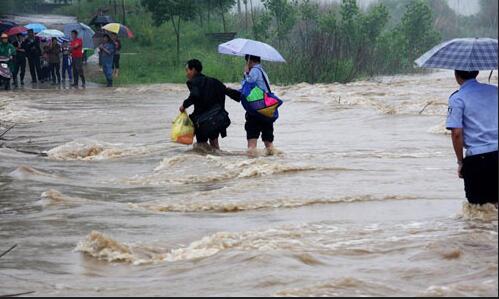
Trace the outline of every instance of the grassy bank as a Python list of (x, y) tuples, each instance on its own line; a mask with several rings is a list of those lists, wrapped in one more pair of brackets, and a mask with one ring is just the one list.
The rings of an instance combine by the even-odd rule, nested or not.
[[(202, 47), (198, 46), (184, 46), (181, 53), (181, 63), (176, 63), (176, 54), (174, 49), (175, 45), (164, 43), (163, 46), (150, 46), (145, 48), (135, 41), (124, 41), (120, 64), (120, 77), (114, 81), (117, 85), (134, 84), (139, 84), (162, 83), (166, 82), (173, 83), (185, 83), (186, 79), (184, 70), (185, 62), (192, 58), (200, 59), (203, 63), (206, 74), (220, 79), (225, 82), (236, 82), (241, 80), (242, 72), (244, 63), (241, 58), (226, 56), (222, 56), (216, 52), (216, 46), (208, 44)], [(103, 82), (102, 76), (93, 79), (97, 79)]]

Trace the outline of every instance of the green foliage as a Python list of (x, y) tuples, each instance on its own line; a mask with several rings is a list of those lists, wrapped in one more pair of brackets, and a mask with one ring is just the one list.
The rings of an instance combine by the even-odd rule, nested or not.
[(297, 7), (300, 19), (302, 20), (309, 21), (316, 20), (317, 18), (320, 14), (320, 8), (318, 4), (313, 2), (310, 0), (302, 0), (304, 1), (298, 3), (298, 7)]
[[(382, 0), (365, 10), (358, 8), (359, 1), (345, 0), (335, 4), (321, 5), (312, 0), (264, 0), (264, 7), (251, 6), (251, 1), (241, 1), (248, 10), (239, 14), (232, 9), (237, 1), (205, 0), (126, 0), (129, 9), (128, 24), (135, 33), (136, 39), (123, 41), (121, 77), (115, 83), (120, 84), (167, 82), (185, 83), (185, 75), (182, 62), (192, 58), (200, 59), (204, 64), (207, 75), (215, 76), (226, 82), (236, 82), (240, 80), (244, 62), (241, 58), (221, 55), (216, 52), (216, 43), (208, 40), (205, 33), (229, 30), (238, 32), (238, 36), (257, 39), (275, 46), (287, 60), (286, 64), (264, 63), (273, 82), (281, 84), (331, 82), (346, 82), (371, 76), (409, 72), (414, 72), (414, 60), (441, 40), (461, 36), (487, 35), (497, 37), (497, 12), (491, 12), (497, 5), (497, 0), (481, 0), (485, 9), (476, 16), (468, 17), (457, 16), (444, 0)], [(81, 0), (80, 4), (65, 8), (73, 15), (78, 11), (83, 21), (88, 21), (101, 5), (109, 1)]]
[[(480, 5), (481, 9), (479, 13), (475, 15), (465, 16), (459, 15), (453, 10), (449, 6), (446, 0), (426, 0), (425, 3), (431, 8), (433, 16), (433, 28), (441, 34), (443, 40), (448, 40), (459, 37), (468, 37), (481, 36), (494, 38), (498, 38), (498, 25), (497, 20), (498, 0), (480, 0)], [(391, 16), (389, 26), (391, 28), (398, 26), (408, 7), (414, 0), (380, 0), (388, 9)]]
[(142, 4), (147, 10), (151, 12), (154, 21), (156, 26), (158, 26), (175, 18), (178, 18), (182, 20), (189, 20), (193, 18), (195, 13), (195, 1), (162, 0), (142, 0)]
[(433, 27), (433, 20), (431, 8), (423, 0), (412, 1), (408, 6), (407, 10), (402, 19), (400, 26), (400, 31), (405, 37), (404, 47), (408, 54), (410, 60), (414, 60), (437, 43), (440, 39), (440, 35)]
[(258, 40), (266, 40), (270, 38), (271, 36), (270, 30), (272, 21), (272, 17), (270, 13), (266, 12), (264, 12), (259, 18), (257, 22), (253, 25), (253, 34), (255, 39)]
[(34, 12), (35, 12), (37, 8), (43, 1), (41, 0), (1, 0), (0, 9), (0, 15), (8, 13), (16, 13), (17, 11)]
[(171, 21), (176, 37), (177, 51), (177, 65), (180, 61), (180, 44), (181, 26), (181, 22), (190, 20), (195, 17), (196, 2), (191, 0), (185, 0), (181, 1), (175, 0), (142, 0), (141, 2), (144, 7), (152, 14), (152, 18), (156, 26), (159, 26), (166, 22)]
[(337, 16), (335, 11), (331, 10), (330, 10), (323, 14), (319, 17), (319, 21), (320, 31), (326, 34), (333, 34), (337, 33), (338, 28), (337, 23)]
[(263, 4), (266, 9), (270, 15), (275, 19), (275, 34), (280, 42), (285, 39), (287, 35), (293, 27), (296, 21), (296, 16), (297, 12), (295, 6), (287, 0), (262, 0)]

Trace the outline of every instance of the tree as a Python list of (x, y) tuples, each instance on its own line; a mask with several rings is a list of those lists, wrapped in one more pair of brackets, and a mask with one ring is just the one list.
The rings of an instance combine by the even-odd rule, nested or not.
[(359, 35), (360, 27), (359, 29), (360, 21), (360, 10), (357, 4), (357, 0), (343, 0), (340, 10), (341, 19), (340, 23), (340, 27), (342, 38), (343, 36), (344, 53), (348, 53), (352, 51), (355, 46), (357, 45), (360, 40)]
[(488, 31), (492, 32), (492, 37), (497, 38), (498, 34), (497, 35), (498, 25), (498, 0), (481, 0), (480, 5), (481, 9), (477, 19), (483, 24), (478, 25), (485, 25), (489, 29)]
[(171, 22), (173, 28), (176, 36), (177, 54), (177, 63), (180, 63), (180, 47), (181, 25), (182, 20), (187, 21), (193, 19), (196, 14), (196, 8), (194, 0), (142, 0), (142, 5), (152, 13), (153, 20), (156, 26), (159, 26), (166, 22)]
[(276, 34), (280, 45), (283, 39), (285, 39), (286, 35), (290, 32), (294, 25), (296, 20), (296, 9), (290, 1), (286, 0), (262, 0), (263, 4), (270, 14), (275, 20), (276, 28)]
[(243, 1), (245, 8), (245, 29), (247, 32), (248, 28), (248, 0), (243, 0)]
[(220, 15), (222, 19), (223, 28), (224, 32), (227, 32), (227, 30), (225, 14), (230, 11), (235, 4), (236, 4), (236, 0), (216, 0), (216, 5), (219, 11)]
[(413, 61), (436, 44), (440, 39), (440, 34), (433, 28), (433, 18), (431, 9), (427, 4), (427, 3), (421, 0), (416, 0), (409, 4), (400, 24), (400, 29), (405, 38), (405, 43), (404, 47), (408, 54), (409, 61)]
[(254, 37), (256, 40), (267, 39), (270, 37), (269, 32), (269, 30), (271, 26), (272, 21), (272, 17), (269, 12), (265, 11), (260, 15), (260, 16), (256, 17), (254, 12), (252, 12), (253, 20), (253, 33)]
[(387, 8), (382, 3), (374, 7), (362, 18), (361, 27), (362, 44), (363, 46), (357, 61), (357, 69), (364, 67), (370, 75), (375, 75), (378, 61), (376, 55), (377, 50), (380, 45), (380, 40), (389, 20), (389, 13)]

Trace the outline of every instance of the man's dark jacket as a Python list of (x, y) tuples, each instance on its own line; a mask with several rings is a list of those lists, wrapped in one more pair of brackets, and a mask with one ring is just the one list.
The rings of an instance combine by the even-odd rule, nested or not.
[(184, 101), (183, 105), (186, 109), (194, 104), (194, 111), (190, 118), (195, 122), (197, 117), (208, 111), (218, 104), (225, 109), (225, 99), (226, 87), (223, 83), (216, 79), (208, 77), (202, 74), (198, 74), (194, 79), (188, 81), (187, 85), (190, 91), (189, 97)]

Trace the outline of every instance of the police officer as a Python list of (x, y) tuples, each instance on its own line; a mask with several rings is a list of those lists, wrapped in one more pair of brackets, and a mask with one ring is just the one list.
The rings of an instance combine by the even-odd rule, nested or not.
[[(471, 204), (482, 204), (492, 203), (497, 205), (498, 201), (498, 87), (477, 82), (478, 71), (469, 72), (456, 70), (455, 75), (456, 81), (462, 87), (449, 98), (449, 110), (446, 128), (452, 131), (452, 140), (457, 159), (459, 177), (464, 179), (466, 197)], [(465, 155), (463, 148), (467, 150)]]

